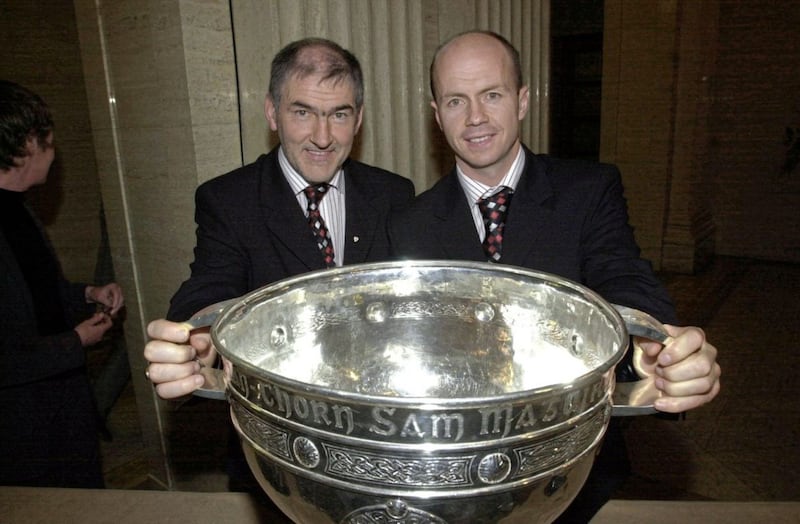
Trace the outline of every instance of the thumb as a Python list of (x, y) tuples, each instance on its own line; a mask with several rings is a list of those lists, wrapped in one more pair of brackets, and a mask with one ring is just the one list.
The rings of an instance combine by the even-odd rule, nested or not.
[(648, 357), (656, 357), (661, 350), (665, 347), (660, 343), (652, 340), (642, 338), (635, 341), (635, 344), (641, 348)]
[(651, 376), (655, 372), (655, 368), (657, 363), (657, 356), (663, 347), (660, 343), (647, 339), (639, 337), (633, 337), (633, 366), (639, 376), (643, 378)]

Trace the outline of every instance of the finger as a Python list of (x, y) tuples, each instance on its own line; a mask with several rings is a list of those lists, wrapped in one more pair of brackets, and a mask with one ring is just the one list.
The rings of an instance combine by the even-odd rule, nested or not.
[(161, 340), (154, 339), (150, 341), (145, 345), (144, 352), (145, 359), (151, 362), (175, 364), (180, 364), (192, 361), (196, 357), (196, 352), (194, 348), (187, 344), (177, 344)]
[(656, 387), (668, 396), (679, 397), (708, 394), (718, 382), (720, 375), (720, 369), (718, 364), (714, 364), (712, 368), (706, 373), (691, 376), (683, 380), (671, 380), (663, 376), (663, 370), (657, 370), (658, 375), (655, 380)]
[(121, 288), (120, 289), (118, 285), (114, 288), (112, 288), (110, 297), (111, 301), (111, 310), (112, 314), (116, 314), (124, 305), (124, 299)]
[(111, 294), (107, 286), (103, 286), (105, 287), (97, 288), (93, 294), (93, 298), (95, 302), (103, 305), (109, 307), (111, 306)]
[(665, 325), (665, 327), (673, 338), (669, 341), (658, 355), (658, 363), (663, 366), (669, 366), (678, 362), (682, 361), (703, 347), (705, 343), (705, 334), (700, 328), (694, 327), (678, 327)]
[(124, 301), (124, 295), (121, 286), (115, 284), (113, 288), (113, 292), (115, 303), (119, 304), (120, 306)]
[(158, 395), (164, 399), (173, 399), (182, 397), (190, 394), (202, 386), (204, 382), (203, 376), (198, 374), (199, 375), (192, 375), (184, 379), (158, 384), (155, 388)]
[(109, 291), (106, 297), (106, 302), (107, 306), (111, 309), (118, 309), (121, 303), (121, 296), (113, 291), (114, 290), (109, 290)]
[(113, 306), (109, 309), (109, 314), (113, 317), (117, 317), (119, 312), (123, 305), (123, 304), (120, 303)]
[(150, 338), (163, 340), (176, 343), (188, 343), (190, 331), (187, 325), (169, 321), (165, 319), (157, 319), (149, 323), (147, 329), (147, 333)]
[(103, 327), (104, 332), (105, 331), (111, 328), (113, 324), (113, 322), (110, 316), (110, 315), (101, 312), (101, 317), (97, 325)]
[(99, 327), (106, 325), (110, 326), (111, 322), (110, 317), (106, 313), (102, 312), (98, 312), (93, 314), (90, 318), (90, 322), (92, 326)]
[(201, 361), (204, 366), (213, 367), (217, 360), (217, 353), (208, 334), (197, 336), (193, 334), (191, 340), (192, 345), (195, 349), (196, 358)]
[(207, 351), (212, 345), (210, 331), (206, 328), (207, 329), (196, 330), (191, 332), (189, 340), (189, 343), (194, 347), (200, 352)]
[(182, 380), (196, 374), (199, 375), (200, 367), (199, 362), (193, 361), (175, 364), (169, 363), (153, 362), (149, 364), (146, 370), (146, 375), (153, 383), (158, 384)]
[(719, 365), (716, 361), (716, 349), (707, 344), (705, 346), (688, 357), (674, 364), (667, 366), (658, 365), (655, 370), (656, 374), (670, 382), (677, 383), (705, 377), (716, 378), (719, 374)]
[(708, 393), (701, 395), (696, 395), (685, 397), (678, 397), (664, 396), (657, 399), (654, 403), (654, 407), (660, 411), (674, 413), (678, 413), (697, 408), (709, 402), (716, 397), (720, 389), (720, 383), (716, 382), (713, 387)]

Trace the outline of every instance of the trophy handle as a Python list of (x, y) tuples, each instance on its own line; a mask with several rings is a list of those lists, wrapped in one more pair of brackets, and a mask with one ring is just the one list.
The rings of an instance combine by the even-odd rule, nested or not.
[(224, 312), (226, 308), (240, 300), (240, 297), (226, 300), (207, 306), (183, 323), (188, 325), (192, 330), (212, 326), (219, 316)]
[[(653, 403), (662, 394), (655, 386), (655, 379), (651, 376), (645, 376), (641, 380), (630, 382), (617, 382), (614, 389), (612, 416), (633, 416), (657, 413)], [(671, 338), (662, 324), (652, 316), (642, 311), (620, 305), (612, 304), (624, 321), (629, 335), (638, 336), (666, 344)], [(642, 371), (640, 362), (643, 355), (640, 350), (633, 348), (633, 364), (636, 371), (641, 375), (647, 375)]]
[[(214, 367), (202, 367), (200, 371), (205, 380), (203, 386), (193, 392), (193, 395), (200, 397), (218, 400), (226, 400), (226, 384), (224, 370)], [(219, 316), (231, 305), (241, 300), (238, 297), (216, 303), (205, 308), (200, 311), (185, 322), (191, 330), (208, 327), (212, 326)]]

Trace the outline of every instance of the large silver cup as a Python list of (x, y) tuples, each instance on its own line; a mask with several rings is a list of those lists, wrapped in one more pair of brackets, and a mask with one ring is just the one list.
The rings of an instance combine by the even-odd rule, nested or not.
[[(293, 520), (300, 523), (514, 523), (551, 522), (564, 510), (584, 484), (612, 413), (615, 367), (629, 346), (629, 332), (661, 340), (666, 336), (660, 324), (636, 312), (623, 309), (628, 326), (617, 309), (587, 288), (555, 276), (503, 265), (447, 261), (416, 261), (358, 265), (312, 273), (278, 282), (230, 302), (213, 314), (212, 339), (224, 361), (224, 387), (249, 465), (266, 493)], [(652, 412), (653, 381), (644, 381), (619, 393), (627, 404), (615, 408), (620, 415)]]

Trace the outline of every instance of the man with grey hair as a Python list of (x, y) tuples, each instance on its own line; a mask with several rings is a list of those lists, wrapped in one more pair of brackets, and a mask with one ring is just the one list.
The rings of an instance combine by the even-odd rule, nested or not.
[[(348, 158), (362, 122), (364, 91), (362, 70), (355, 56), (330, 40), (310, 38), (287, 44), (273, 59), (265, 112), (271, 130), (278, 133), (280, 145), (248, 165), (204, 183), (196, 191), (197, 242), (190, 275), (172, 299), (167, 318), (152, 321), (148, 327), (149, 340), (143, 354), (150, 363), (146, 372), (161, 397), (169, 400), (190, 394), (204, 384), (201, 366), (213, 366), (217, 358), (207, 330), (190, 331), (183, 321), (210, 304), (239, 296), (273, 282), (310, 271), (349, 264), (386, 260), (390, 254), (385, 224), (390, 211), (405, 205), (414, 197), (414, 186), (408, 178)], [(260, 493), (244, 461), (236, 434), (230, 433), (228, 471), (231, 489)]]
[[(406, 178), (348, 158), (363, 116), (363, 75), (358, 61), (351, 53), (329, 40), (310, 38), (287, 44), (273, 59), (265, 112), (270, 128), (278, 133), (280, 145), (253, 163), (200, 185), (196, 193), (197, 246), (190, 276), (173, 297), (167, 319), (153, 321), (147, 330), (152, 340), (145, 346), (144, 357), (149, 361), (148, 376), (162, 398), (176, 398), (190, 393), (204, 384), (199, 366), (213, 364), (216, 358), (207, 333), (192, 333), (180, 322), (210, 304), (236, 297), (281, 279), (314, 270), (341, 265), (386, 260), (390, 252), (384, 224), (390, 211), (408, 204), (414, 193), (413, 184)], [(325, 231), (309, 226), (309, 217), (318, 212)]]

